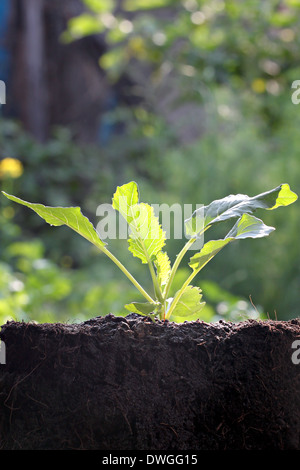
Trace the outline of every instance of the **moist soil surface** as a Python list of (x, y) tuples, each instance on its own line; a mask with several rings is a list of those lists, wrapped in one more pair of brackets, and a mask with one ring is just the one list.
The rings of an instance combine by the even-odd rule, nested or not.
[(209, 324), (201, 321), (177, 323), (157, 321), (131, 314), (124, 318), (111, 315), (100, 317), (78, 324), (39, 324), (20, 322), (10, 322), (2, 326), (0, 336), (6, 347), (6, 364), (0, 365), (0, 448), (12, 450), (20, 449), (153, 450), (224, 450), (300, 449), (300, 366), (292, 361), (292, 343), (300, 337), (300, 320), (282, 321), (248, 321), (237, 323), (221, 322)]

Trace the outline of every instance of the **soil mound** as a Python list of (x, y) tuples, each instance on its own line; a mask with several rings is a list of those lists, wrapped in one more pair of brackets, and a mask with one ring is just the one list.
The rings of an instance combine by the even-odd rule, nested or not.
[(10, 322), (2, 326), (0, 338), (6, 345), (6, 364), (0, 365), (0, 449), (184, 450), (300, 449), (300, 365), (292, 361), (292, 343), (300, 337), (300, 320), (282, 321), (248, 321), (237, 323), (221, 322), (210, 324), (201, 321), (177, 323), (157, 321), (131, 314), (124, 318), (111, 315), (100, 317), (78, 324), (39, 324), (19, 322)]

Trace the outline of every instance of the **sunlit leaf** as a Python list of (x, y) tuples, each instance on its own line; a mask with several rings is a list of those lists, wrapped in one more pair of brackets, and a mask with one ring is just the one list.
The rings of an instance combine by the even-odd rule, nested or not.
[(246, 214), (244, 214), (236, 223), (228, 233), (224, 239), (215, 240), (211, 240), (204, 244), (204, 245), (200, 252), (191, 257), (189, 265), (194, 271), (199, 271), (223, 248), (232, 241), (247, 238), (261, 238), (269, 235), (272, 231), (276, 230), (274, 228), (266, 225), (259, 219), (253, 216)]
[(177, 304), (172, 313), (171, 317), (189, 317), (199, 313), (203, 308), (206, 302), (201, 302), (202, 296), (200, 288), (191, 286), (187, 286), (187, 287), (183, 292)]
[(129, 241), (129, 250), (136, 257), (140, 258), (143, 263), (147, 263), (149, 260), (154, 261), (157, 254), (163, 247), (165, 244), (165, 234), (162, 229), (156, 216), (155, 216), (153, 207), (143, 203), (141, 203), (132, 207), (131, 212), (134, 216), (132, 221), (129, 225), (131, 230)]
[(144, 203), (138, 203), (138, 189), (135, 182), (131, 182), (118, 188), (113, 197), (113, 207), (120, 212), (127, 222), (130, 228), (129, 246), (129, 250), (134, 256), (139, 258), (144, 264), (150, 261), (154, 261), (156, 256), (165, 244), (165, 233), (162, 229), (158, 219), (155, 215), (153, 207)]
[(204, 207), (204, 213), (202, 208), (196, 210), (189, 219), (185, 220), (186, 231), (188, 235), (197, 235), (198, 231), (199, 223), (198, 218), (204, 219), (204, 228), (221, 222), (227, 220), (240, 217), (244, 214), (251, 214), (259, 209), (273, 210), (281, 206), (287, 206), (296, 201), (298, 197), (295, 193), (291, 191), (288, 184), (281, 184), (281, 185), (271, 190), (252, 197), (243, 194), (231, 195), (221, 199), (213, 201), (212, 203)]
[(144, 315), (148, 315), (153, 314), (157, 306), (155, 304), (148, 302), (133, 302), (129, 304), (124, 305), (126, 306), (124, 307), (132, 313), (136, 313)]
[(162, 287), (166, 285), (169, 279), (171, 271), (171, 265), (170, 260), (166, 252), (164, 252), (160, 251), (157, 255), (155, 260), (155, 264), (157, 272), (157, 276), (159, 284)]
[(65, 225), (72, 229), (79, 234), (92, 243), (100, 249), (107, 244), (101, 240), (97, 232), (90, 221), (82, 213), (80, 207), (70, 207), (66, 208), (60, 207), (51, 207), (36, 203), (31, 203), (14, 196), (8, 194), (2, 191), (3, 194), (9, 199), (22, 205), (26, 206), (35, 212), (49, 224), (53, 226), (60, 226)]
[(132, 217), (130, 215), (130, 208), (135, 205), (139, 203), (139, 196), (138, 187), (136, 183), (133, 181), (121, 186), (118, 186), (114, 195), (113, 196), (112, 204), (113, 208), (120, 212), (120, 213), (127, 221), (129, 224), (132, 220)]

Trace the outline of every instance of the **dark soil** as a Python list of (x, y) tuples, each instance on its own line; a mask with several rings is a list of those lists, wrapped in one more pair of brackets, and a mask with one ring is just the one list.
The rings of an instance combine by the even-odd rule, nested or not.
[(6, 364), (0, 365), (0, 449), (53, 449), (150, 450), (221, 450), (300, 449), (300, 366), (292, 362), (292, 342), (300, 338), (300, 320), (282, 321), (247, 321), (239, 323), (222, 322), (211, 324), (198, 321), (179, 324), (151, 320), (130, 315), (125, 318), (109, 315), (78, 324), (38, 324), (19, 322), (10, 322), (3, 326), (0, 335), (6, 346)]

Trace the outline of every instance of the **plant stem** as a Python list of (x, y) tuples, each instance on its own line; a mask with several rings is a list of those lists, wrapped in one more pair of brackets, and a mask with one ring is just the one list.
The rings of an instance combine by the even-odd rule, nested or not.
[(149, 302), (154, 303), (156, 303), (155, 302), (152, 298), (143, 288), (138, 282), (131, 274), (123, 265), (109, 250), (104, 247), (100, 248), (119, 268), (126, 276), (139, 291)]
[(164, 292), (164, 298), (166, 299), (168, 295), (177, 270), (180, 263), (183, 257), (192, 244), (196, 241), (195, 237), (194, 239), (190, 239), (185, 245), (177, 256), (175, 261), (172, 267), (170, 276)]
[[(177, 256), (171, 271), (170, 277), (166, 286), (164, 294), (164, 299), (166, 299), (168, 295), (177, 270), (180, 263), (187, 251), (192, 245), (196, 240), (198, 238), (194, 237), (196, 238), (191, 238), (184, 246), (180, 252)], [(200, 236), (207, 230), (212, 226), (208, 225), (199, 233), (199, 237)], [(168, 319), (169, 317), (171, 315), (168, 315)]]
[(148, 262), (149, 268), (152, 279), (155, 292), (157, 299), (159, 302), (163, 302), (163, 298), (159, 284), (154, 269), (152, 262), (148, 259), (148, 255), (146, 251)]
[(193, 271), (184, 283), (180, 289), (175, 296), (175, 297), (172, 302), (169, 310), (166, 316), (166, 319), (169, 319), (171, 315), (179, 300), (187, 286), (191, 283), (192, 279), (195, 277), (198, 272), (197, 271)]
[[(176, 271), (183, 257), (187, 251), (197, 238), (193, 238), (188, 241), (179, 254), (173, 266), (167, 287), (166, 288), (166, 292), (165, 299), (168, 294), (168, 290), (170, 289)], [(184, 291), (191, 282), (194, 277), (198, 274), (199, 270), (193, 270), (190, 275), (184, 283), (181, 288), (177, 293), (171, 304), (171, 305), (166, 317), (168, 319), (170, 318), (172, 313)], [(210, 225), (207, 225), (200, 234), (201, 235), (210, 228)]]

